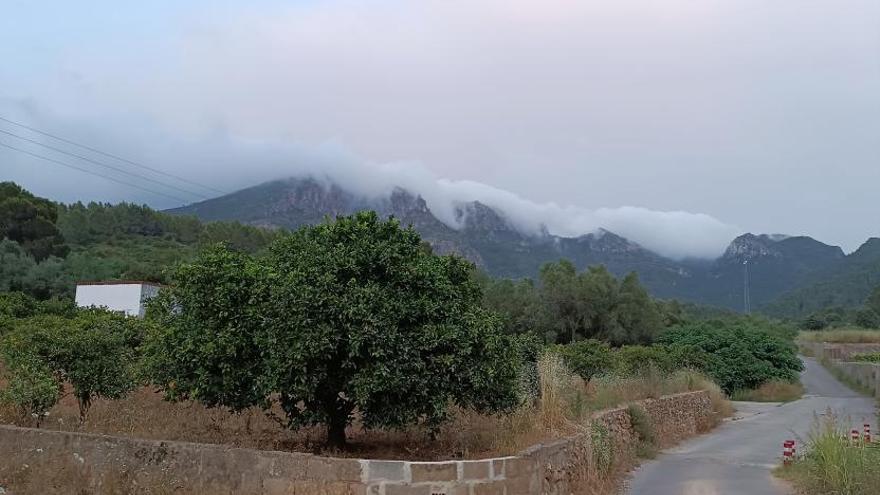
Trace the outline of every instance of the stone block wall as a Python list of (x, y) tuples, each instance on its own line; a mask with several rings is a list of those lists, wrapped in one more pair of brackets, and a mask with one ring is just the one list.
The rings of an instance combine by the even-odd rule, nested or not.
[(799, 346), (810, 350), (813, 355), (818, 359), (839, 360), (845, 361), (857, 354), (875, 353), (880, 352), (880, 344), (862, 343), (864, 344), (843, 344), (812, 342), (801, 342)]
[[(588, 431), (572, 437), (534, 446), (515, 456), (476, 460), (424, 462), (329, 458), (302, 453), (275, 452), (178, 442), (163, 442), (78, 433), (0, 426), (0, 484), (11, 494), (16, 494), (15, 484), (32, 466), (52, 466), (44, 469), (66, 469), (98, 493), (110, 492), (107, 486), (119, 484), (121, 476), (129, 489), (124, 493), (189, 493), (279, 495), (508, 495), (568, 494), (571, 481), (595, 469), (594, 440)], [(638, 402), (652, 422), (660, 446), (668, 446), (711, 427), (714, 417), (707, 392), (699, 391), (673, 395)], [(602, 426), (606, 440), (617, 450), (629, 448), (637, 439), (626, 407), (597, 412), (593, 422)]]

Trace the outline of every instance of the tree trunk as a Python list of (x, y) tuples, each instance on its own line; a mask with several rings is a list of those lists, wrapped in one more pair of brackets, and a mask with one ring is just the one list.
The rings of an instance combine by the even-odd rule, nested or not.
[(91, 393), (87, 394), (77, 395), (77, 400), (79, 408), (79, 421), (81, 426), (85, 421), (87, 412), (90, 407), (91, 403)]
[(345, 431), (347, 424), (348, 415), (342, 412), (337, 411), (330, 418), (327, 425), (327, 442), (329, 446), (343, 451), (347, 445), (346, 433)]

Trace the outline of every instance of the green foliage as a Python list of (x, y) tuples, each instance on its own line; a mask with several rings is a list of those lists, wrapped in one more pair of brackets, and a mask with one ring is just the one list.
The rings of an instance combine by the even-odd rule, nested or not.
[(72, 284), (63, 272), (63, 260), (55, 257), (49, 257), (38, 264), (17, 242), (3, 238), (0, 242), (0, 292), (11, 291), (22, 291), (39, 298), (43, 299), (68, 292)]
[(879, 287), (874, 288), (871, 293), (868, 297), (865, 303), (865, 307), (870, 310), (874, 311), (875, 313), (880, 314), (880, 285)]
[(638, 441), (637, 448), (639, 457), (652, 457), (656, 453), (657, 443), (656, 435), (653, 420), (642, 407), (635, 404), (630, 404), (627, 408), (627, 412), (629, 416), (631, 425)]
[(854, 322), (856, 326), (869, 329), (880, 328), (880, 315), (874, 310), (867, 307), (856, 312), (854, 319)]
[(607, 427), (597, 422), (592, 422), (590, 428), (591, 449), (593, 456), (593, 464), (596, 468), (598, 472), (604, 475), (609, 473), (614, 464), (615, 450), (613, 439)]
[(502, 279), (492, 279), (484, 275), (482, 279), (478, 281), (483, 288), (483, 304), (485, 308), (490, 308), (503, 317), (505, 330), (512, 334), (536, 334), (542, 339), (555, 340), (555, 332), (550, 330), (551, 326), (548, 309), (541, 299), (539, 290), (535, 286), (533, 281), (529, 279), (518, 280)]
[(661, 343), (678, 346), (685, 346), (701, 350), (710, 356), (704, 364), (703, 370), (728, 393), (741, 389), (754, 389), (766, 382), (775, 379), (794, 381), (803, 366), (796, 353), (796, 347), (791, 339), (792, 331), (786, 327), (756, 320), (743, 319), (738, 321), (717, 320), (683, 325), (670, 330), (659, 339)]
[(585, 380), (589, 380), (594, 376), (605, 373), (613, 369), (615, 362), (613, 352), (608, 344), (594, 339), (590, 339), (564, 345), (555, 345), (551, 349), (562, 357), (565, 364), (571, 371), (579, 375)]
[(793, 290), (783, 294), (760, 309), (768, 315), (800, 318), (806, 315), (819, 312), (826, 308), (842, 308), (849, 310), (861, 307), (880, 284), (880, 238), (871, 238), (855, 251), (838, 262), (811, 274)]
[(572, 263), (564, 260), (542, 266), (538, 286), (529, 280), (516, 281), (484, 279), (484, 306), (505, 316), (506, 330), (512, 333), (531, 332), (552, 343), (572, 342), (583, 339), (601, 339), (616, 345), (632, 343), (650, 343), (666, 321), (678, 322), (684, 317), (679, 305), (654, 302), (633, 272), (619, 281), (602, 266), (592, 267), (579, 274)]
[(6, 387), (0, 391), (0, 403), (9, 404), (16, 408), (22, 416), (32, 416), (38, 427), (47, 412), (56, 404), (60, 396), (61, 388), (52, 372), (39, 360), (31, 356), (21, 356), (16, 359), (14, 366), (6, 371), (8, 383)]
[(19, 186), (11, 182), (0, 182), (0, 240), (9, 239), (18, 243), (28, 255), (39, 262), (51, 256), (64, 257), (68, 249), (60, 232), (56, 226), (57, 216), (57, 207), (54, 202), (41, 198), (36, 197)]
[(853, 355), (849, 360), (855, 361), (876, 363), (880, 363), (880, 352), (875, 353), (866, 353)]
[(679, 344), (673, 345), (656, 344), (651, 346), (624, 346), (616, 350), (614, 354), (615, 370), (619, 374), (631, 376), (645, 374), (653, 369), (664, 372), (670, 372), (681, 369), (689, 369), (702, 370), (710, 358), (705, 351), (696, 346)]
[[(112, 205), (99, 203), (60, 205), (34, 196), (11, 183), (0, 183), (0, 291), (23, 291), (39, 299), (54, 297), (72, 297), (76, 280), (136, 279), (164, 283), (168, 282), (168, 270), (177, 263), (193, 258), (201, 247), (224, 241), (233, 249), (253, 253), (264, 249), (280, 232), (229, 222), (215, 222), (203, 224), (193, 217), (171, 215), (155, 211), (146, 206), (123, 203)], [(58, 244), (63, 237), (67, 245)]]
[(16, 323), (17, 319), (47, 314), (71, 317), (77, 311), (72, 300), (62, 299), (52, 299), (44, 301), (40, 301), (22, 292), (0, 292), (0, 336), (9, 331)]
[(484, 412), (507, 410), (517, 405), (523, 345), (501, 332), (501, 320), (479, 307), (483, 295), (471, 277), (472, 265), (455, 256), (436, 256), (423, 249), (417, 232), (401, 228), (396, 221), (380, 221), (375, 213), (363, 213), (318, 226), (305, 228), (275, 241), (266, 257), (255, 258), (218, 246), (204, 252), (195, 262), (181, 266), (175, 276), (176, 285), (159, 297), (153, 310), (163, 329), (152, 336), (148, 345), (149, 369), (171, 399), (192, 397), (211, 405), (241, 409), (252, 405), (267, 407), (272, 399), (279, 401), (291, 427), (316, 424), (327, 425), (329, 442), (340, 447), (345, 442), (344, 430), (356, 409), (365, 427), (400, 427), (422, 421), (434, 428), (446, 418), (449, 404)]
[(33, 375), (42, 380), (41, 370), (45, 370), (57, 381), (56, 386), (60, 388), (62, 382), (69, 382), (80, 407), (80, 414), (84, 419), (93, 398), (100, 397), (113, 399), (122, 397), (137, 385), (138, 347), (143, 339), (144, 323), (138, 320), (103, 311), (90, 310), (80, 312), (72, 318), (50, 315), (35, 316), (17, 321), (12, 330), (0, 338), (0, 353), (14, 382), (29, 383), (34, 382)]

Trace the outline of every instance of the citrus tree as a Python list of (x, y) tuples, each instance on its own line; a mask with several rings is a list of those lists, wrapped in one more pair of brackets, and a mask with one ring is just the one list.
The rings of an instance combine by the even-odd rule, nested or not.
[(143, 333), (143, 323), (135, 319), (99, 310), (80, 311), (75, 317), (67, 318), (55, 315), (42, 315), (19, 320), (0, 340), (0, 356), (8, 369), (10, 385), (5, 394), (6, 399), (28, 409), (50, 409), (59, 395), (49, 393), (53, 388), (49, 381), (54, 382), (54, 390), (61, 390), (63, 383), (68, 382), (79, 405), (80, 419), (84, 420), (93, 399), (97, 397), (113, 399), (122, 398), (138, 384), (139, 347)]
[(375, 213), (366, 212), (305, 228), (275, 240), (266, 256), (256, 259), (218, 245), (177, 270), (174, 286), (158, 298), (153, 309), (162, 329), (148, 343), (149, 370), (170, 399), (195, 398), (207, 404), (239, 410), (253, 406), (269, 407), (276, 401), (284, 411), (289, 427), (325, 424), (330, 445), (344, 447), (347, 428), (356, 412), (365, 428), (400, 427), (421, 422), (436, 428), (447, 416), (450, 404), (487, 413), (515, 407), (521, 348), (515, 338), (502, 333), (500, 319), (480, 308), (481, 292), (471, 277), (472, 265), (456, 256), (438, 256), (423, 248), (419, 235), (411, 228), (402, 228), (396, 220), (381, 221)]

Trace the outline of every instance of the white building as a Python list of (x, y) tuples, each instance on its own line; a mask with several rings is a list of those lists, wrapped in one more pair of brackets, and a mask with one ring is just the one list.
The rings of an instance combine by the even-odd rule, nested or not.
[(157, 295), (161, 286), (155, 283), (142, 281), (103, 281), (99, 282), (77, 282), (75, 299), (77, 307), (103, 307), (109, 310), (122, 312), (130, 316), (144, 317), (145, 311), (145, 304), (147, 300)]

